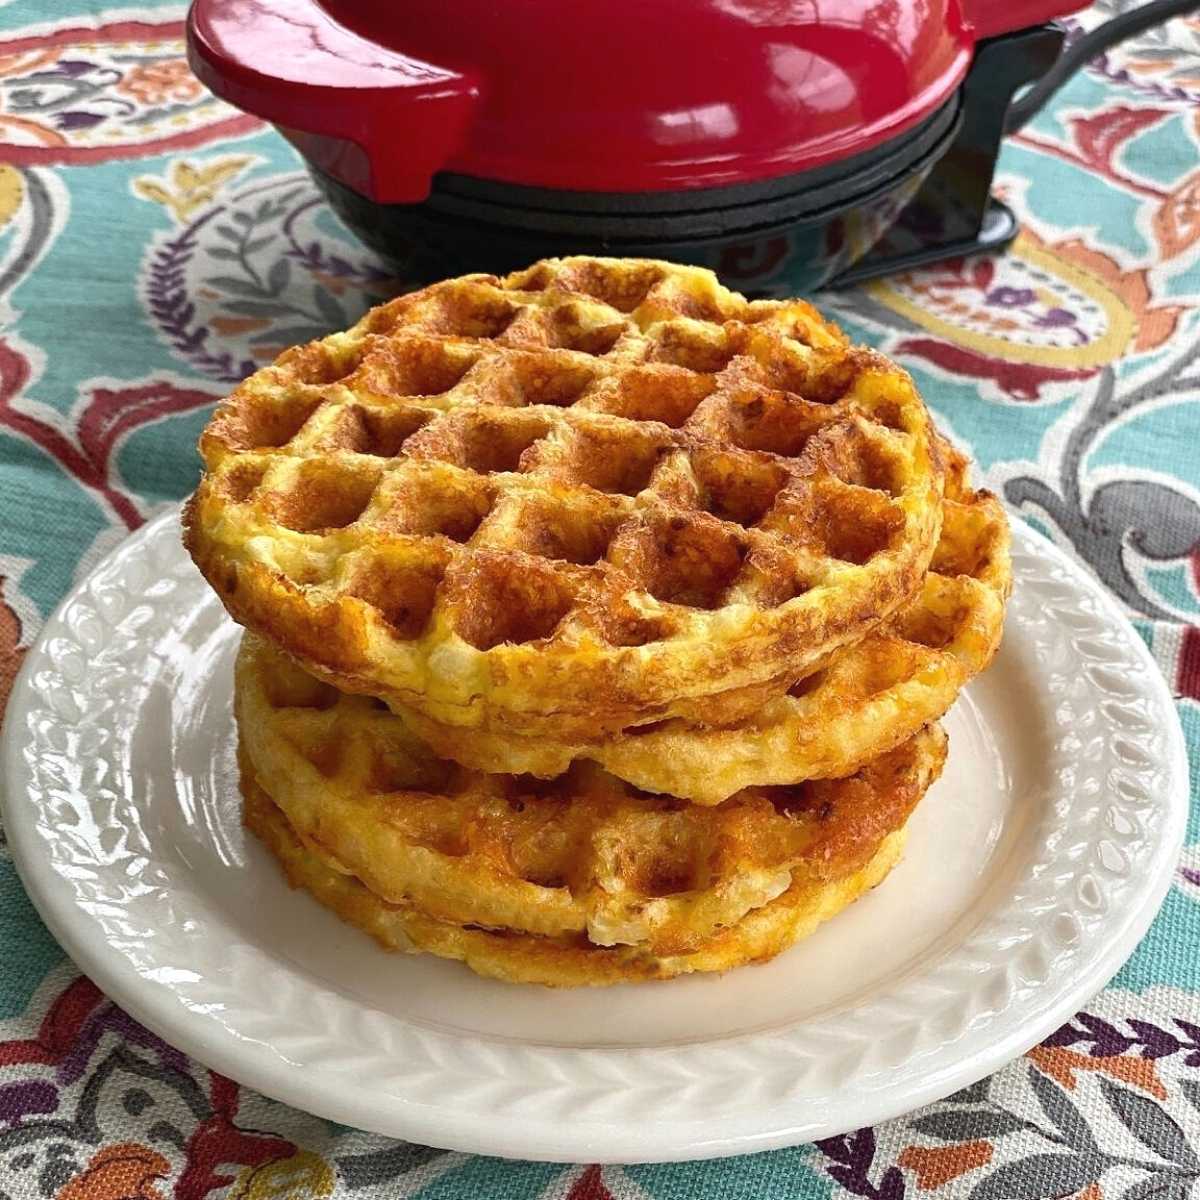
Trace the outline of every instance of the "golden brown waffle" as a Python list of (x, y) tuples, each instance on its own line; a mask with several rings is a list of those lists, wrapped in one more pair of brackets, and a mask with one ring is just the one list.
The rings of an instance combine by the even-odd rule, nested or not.
[(310, 670), (345, 690), (377, 695), (446, 723), (519, 733), (584, 737), (674, 715), (702, 718), (706, 698), (731, 692), (721, 708), (759, 703), (763, 687), (777, 692), (836, 648), (861, 638), (915, 591), (937, 540), (944, 471), (928, 414), (906, 373), (878, 354), (851, 346), (805, 302), (749, 301), (721, 287), (709, 271), (649, 261), (583, 258), (547, 261), (507, 278), (468, 275), (382, 305), (349, 331), (290, 351), (245, 381), (219, 409), (200, 441), (207, 472), (187, 511), (186, 540), (194, 559), (236, 619), (280, 644)]
[(692, 972), (722, 972), (747, 963), (762, 963), (814, 932), (816, 928), (884, 879), (902, 854), (906, 830), (900, 829), (886, 836), (864, 867), (835, 882), (804, 881), (686, 954), (658, 955), (641, 946), (596, 947), (581, 936), (552, 938), (460, 925), (430, 917), (410, 904), (390, 905), (353, 877), (335, 868), (309, 843), (303, 843), (251, 774), (243, 774), (244, 820), (280, 863), (292, 887), (303, 888), (342, 919), (374, 937), (384, 948), (412, 952), (423, 951), (466, 963), (475, 973), (507, 982), (559, 986), (596, 986), (669, 978)]
[(828, 883), (864, 867), (885, 834), (899, 827), (914, 802), (922, 764), (939, 757), (945, 736), (933, 726), (849, 778), (774, 789), (747, 789), (720, 805), (706, 808), (638, 791), (591, 764), (578, 764), (557, 780), (479, 774), (437, 759), (388, 708), (366, 697), (344, 694), (302, 672), (263, 640), (247, 634), (238, 660), (235, 693), (241, 748), (254, 775), (304, 840), (389, 903), (410, 902), (435, 919), (549, 936), (585, 935), (598, 945), (639, 944), (662, 956), (684, 953), (778, 896), (800, 877)]
[(966, 461), (950, 451), (941, 535), (921, 590), (881, 629), (834, 655), (825, 667), (800, 679), (784, 694), (760, 696), (751, 715), (727, 724), (717, 703), (711, 706), (706, 727), (677, 719), (633, 728), (605, 739), (576, 741), (499, 734), (436, 722), (413, 710), (399, 710), (408, 724), (438, 754), (482, 771), (558, 776), (576, 759), (588, 759), (639, 788), (715, 805), (744, 788), (844, 776), (902, 742), (946, 712), (967, 680), (987, 667), (999, 646), (1011, 581), (1008, 522), (1001, 504), (990, 493), (970, 490), (961, 479)]

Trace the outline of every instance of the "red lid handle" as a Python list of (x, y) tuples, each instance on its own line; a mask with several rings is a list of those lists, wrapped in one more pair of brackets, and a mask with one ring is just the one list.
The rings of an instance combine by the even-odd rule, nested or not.
[[(480, 90), (473, 74), (428, 63), (368, 41), (334, 20), (316, 0), (194, 0), (188, 18), (188, 50), (192, 70), (212, 91), (224, 99), (275, 124), (317, 164), (349, 186), (382, 202), (418, 202), (428, 195), (431, 179), (461, 144)], [(394, 146), (397, 127), (403, 127), (404, 154), (379, 153), (379, 147)]]
[(987, 38), (1042, 24), (1086, 7), (1090, 0), (1002, 0), (963, 0), (964, 13), (977, 38)]

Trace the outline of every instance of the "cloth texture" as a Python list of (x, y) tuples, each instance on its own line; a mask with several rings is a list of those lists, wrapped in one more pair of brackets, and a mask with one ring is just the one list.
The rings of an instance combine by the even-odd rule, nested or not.
[[(347, 325), (398, 287), (385, 267), (339, 226), (278, 134), (208, 96), (185, 66), (181, 5), (111, 6), (95, 0), (0, 0), (0, 706), (38, 629), (64, 593), (130, 531), (192, 490), (200, 468), (194, 443), (217, 397), (285, 346)], [(607, 1199), (971, 1197), (975, 1200), (1069, 1196), (1098, 1200), (1200, 1197), (1200, 819), (1194, 804), (1185, 853), (1155, 926), (1111, 985), (1043, 1044), (986, 1081), (907, 1117), (808, 1146), (725, 1161), (621, 1168), (506, 1162), (424, 1148), (346, 1129), (267, 1100), (189, 1060), (137, 1025), (73, 967), (39, 921), (0, 845), (0, 1198), (79, 1200), (354, 1197)], [(977, 477), (1082, 563), (1124, 603), (1174, 691), (1196, 769), (1200, 769), (1200, 20), (1178, 20), (1093, 63), (1005, 148), (996, 187), (1019, 214), (1024, 232), (1008, 255), (949, 263), (817, 299), (852, 335), (896, 357), (911, 371), (946, 430), (977, 459)], [(1071, 25), (1093, 25), (1130, 1), (1107, 0)], [(894, 20), (903, 3), (880, 0), (880, 19)]]

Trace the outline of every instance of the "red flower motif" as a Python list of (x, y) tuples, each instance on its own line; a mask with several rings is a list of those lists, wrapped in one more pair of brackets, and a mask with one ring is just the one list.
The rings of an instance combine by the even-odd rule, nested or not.
[(604, 1182), (601, 1167), (597, 1165), (590, 1165), (575, 1182), (566, 1200), (613, 1200), (612, 1194)]
[(68, 985), (50, 1006), (34, 1038), (0, 1042), (0, 1067), (31, 1063), (51, 1065), (57, 1063), (69, 1053), (82, 1029), (95, 1009), (104, 1002), (104, 996), (90, 980), (81, 976)]
[(144, 519), (134, 499), (111, 482), (110, 460), (121, 441), (141, 425), (212, 403), (217, 397), (211, 393), (179, 387), (165, 380), (126, 388), (95, 388), (76, 421), (75, 428), (66, 432), (42, 418), (21, 410), (15, 405), (30, 378), (30, 363), (22, 354), (0, 338), (0, 428), (5, 428), (38, 446), (81, 483), (102, 498), (119, 520), (132, 530), (140, 525)]
[(174, 1193), (176, 1200), (203, 1200), (214, 1190), (234, 1182), (237, 1176), (219, 1168), (225, 1166), (256, 1166), (275, 1160), (293, 1157), (297, 1149), (290, 1141), (269, 1133), (242, 1129), (234, 1124), (239, 1102), (239, 1085), (214, 1072), (211, 1076), (211, 1098), (215, 1113), (195, 1128), (188, 1140), (186, 1148), (187, 1164), (176, 1185)]
[(1179, 656), (1175, 689), (1177, 696), (1200, 700), (1200, 626), (1184, 626), (1182, 644)]
[(957, 375), (994, 381), (1001, 389), (1015, 399), (1030, 402), (1040, 400), (1040, 388), (1048, 383), (1085, 379), (1096, 373), (1094, 368), (1073, 369), (1041, 366), (993, 358), (963, 347), (956, 346), (927, 337), (914, 337), (903, 341), (893, 349), (896, 356), (911, 355), (923, 358)]

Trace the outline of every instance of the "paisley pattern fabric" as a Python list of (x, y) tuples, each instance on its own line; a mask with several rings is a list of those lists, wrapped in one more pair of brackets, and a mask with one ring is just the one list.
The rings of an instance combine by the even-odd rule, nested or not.
[[(112, 7), (99, 0), (0, 0), (0, 705), (38, 628), (67, 587), (130, 530), (192, 489), (198, 469), (193, 444), (215, 398), (283, 346), (342, 326), (403, 285), (338, 225), (279, 136), (211, 98), (186, 70), (179, 4)], [(0, 1197), (70, 1200), (257, 1200), (318, 1197), (571, 1197), (575, 1200), (705, 1197), (932, 1197), (1179, 1200), (1200, 1195), (1200, 816), (1160, 917), (1112, 986), (1036, 1050), (983, 1083), (894, 1122), (804, 1147), (723, 1162), (601, 1169), (487, 1160), (371, 1137), (271, 1103), (186, 1058), (136, 1024), (73, 968), (36, 918), (0, 845)], [(1200, 763), (1200, 19), (1178, 20), (1097, 61), (1006, 147), (997, 183), (1024, 226), (1008, 256), (948, 263), (819, 299), (851, 332), (905, 362), (952, 436), (978, 460), (984, 482), (1096, 574), (1126, 606), (1174, 689), (1196, 763)], [(1102, 0), (1073, 26), (1091, 26), (1132, 0)]]

